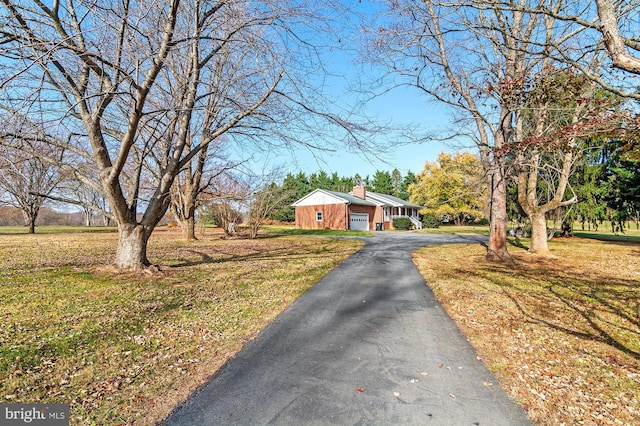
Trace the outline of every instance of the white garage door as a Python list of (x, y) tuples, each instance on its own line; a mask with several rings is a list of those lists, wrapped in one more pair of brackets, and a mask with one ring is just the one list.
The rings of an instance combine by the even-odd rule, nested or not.
[(366, 214), (353, 214), (353, 212), (350, 216), (350, 229), (352, 230), (369, 231), (369, 216)]

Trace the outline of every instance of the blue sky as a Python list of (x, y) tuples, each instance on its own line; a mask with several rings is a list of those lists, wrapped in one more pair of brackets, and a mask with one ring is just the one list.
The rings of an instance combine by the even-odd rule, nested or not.
[[(365, 153), (352, 153), (339, 149), (335, 152), (311, 152), (306, 149), (255, 154), (251, 168), (267, 171), (273, 168), (280, 167), (294, 174), (301, 171), (310, 174), (323, 170), (330, 174), (335, 172), (340, 176), (353, 176), (357, 173), (364, 177), (373, 176), (376, 170), (391, 171), (396, 168), (404, 175), (409, 170), (417, 174), (422, 170), (426, 161), (435, 161), (439, 153), (455, 149), (440, 142), (432, 141), (415, 144), (398, 144), (396, 137), (391, 134), (377, 133), (370, 142), (384, 146), (385, 158), (381, 159)], [(405, 126), (413, 131), (417, 136), (429, 134), (436, 136), (450, 132), (445, 130), (450, 120), (448, 113), (444, 111), (442, 105), (436, 102), (430, 102), (415, 89), (405, 88), (396, 88), (378, 96), (366, 104), (359, 112), (382, 125), (397, 127)], [(325, 65), (331, 75), (324, 78), (322, 85), (328, 98), (335, 99), (337, 115), (341, 107), (349, 111), (356, 103), (361, 94), (351, 92), (346, 88), (363, 83), (357, 80), (362, 76), (374, 78), (378, 77), (370, 66), (358, 64), (358, 36), (354, 35), (351, 43), (336, 43), (332, 46), (326, 46)], [(368, 18), (373, 16), (374, 9), (381, 5), (375, 2), (363, 1), (356, 8)], [(332, 40), (328, 39), (320, 43), (330, 45)], [(345, 29), (346, 34), (354, 29)]]
[[(333, 153), (319, 153), (320, 160), (316, 159), (312, 154), (304, 150), (297, 150), (297, 161), (301, 171), (311, 173), (315, 171), (324, 170), (330, 173), (336, 172), (341, 176), (352, 176), (357, 172), (363, 177), (368, 175), (373, 176), (376, 170), (390, 171), (396, 168), (404, 175), (409, 170), (416, 173), (421, 171), (426, 161), (434, 161), (440, 152), (453, 150), (442, 142), (432, 141), (417, 144), (398, 145), (393, 135), (379, 134), (375, 136), (377, 143), (384, 145), (386, 158), (378, 159), (370, 155), (349, 153), (345, 151)], [(438, 134), (438, 129), (445, 127), (448, 121), (448, 116), (437, 103), (431, 102), (408, 89), (398, 89), (387, 93), (370, 102), (364, 111), (368, 116), (375, 117), (382, 123), (389, 123), (394, 126), (406, 126), (417, 134)], [(290, 167), (296, 168), (296, 164), (291, 163)]]
[[(396, 167), (404, 176), (408, 170), (416, 174), (422, 170), (426, 161), (435, 161), (439, 153), (443, 151), (451, 152), (457, 150), (449, 144), (435, 141), (399, 145), (391, 134), (376, 134), (375, 142), (384, 146), (384, 159), (363, 153), (351, 153), (346, 150), (338, 150), (334, 152), (325, 152), (311, 151), (301, 148), (291, 151), (273, 152), (269, 154), (257, 154), (254, 158), (254, 172), (261, 168), (265, 171), (275, 168), (282, 168), (291, 173), (304, 172), (308, 175), (323, 170), (330, 174), (335, 172), (340, 176), (353, 176), (357, 173), (362, 177), (373, 176), (377, 170), (390, 172)], [(368, 103), (363, 113), (381, 123), (393, 126), (406, 126), (418, 135), (431, 134), (435, 135), (447, 133), (438, 131), (447, 127), (449, 116), (438, 103), (429, 101), (409, 89), (397, 89), (387, 93)]]
[[(304, 150), (296, 151), (296, 162), (290, 162), (287, 166), (295, 171), (304, 171), (309, 174), (321, 170), (331, 173), (336, 172), (341, 176), (352, 176), (357, 173), (364, 177), (368, 175), (372, 177), (376, 170), (390, 171), (396, 168), (403, 174), (410, 170), (415, 173), (420, 172), (426, 161), (434, 161), (442, 150), (452, 150), (443, 144), (435, 141), (399, 146), (393, 134), (375, 134), (375, 143), (384, 145), (385, 161), (366, 154), (355, 154), (344, 151), (333, 153), (315, 153), (319, 160), (312, 154)], [(366, 103), (362, 113), (368, 117), (377, 121), (381, 124), (392, 126), (406, 126), (414, 131), (416, 135), (439, 134), (438, 129), (445, 127), (449, 117), (442, 109), (442, 105), (436, 102), (430, 102), (415, 89), (407, 88), (395, 88)], [(327, 87), (329, 97), (334, 97), (348, 109), (359, 94), (350, 92), (346, 88), (360, 83), (355, 81), (359, 76), (374, 73), (369, 78), (379, 76), (369, 66), (357, 64), (357, 48), (350, 51), (332, 51), (327, 59), (328, 70), (336, 75), (330, 81)], [(361, 6), (368, 10), (373, 6), (364, 1)]]

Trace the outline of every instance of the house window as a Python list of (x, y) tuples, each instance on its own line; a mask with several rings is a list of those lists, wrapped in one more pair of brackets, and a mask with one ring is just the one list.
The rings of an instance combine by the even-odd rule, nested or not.
[(318, 222), (322, 222), (323, 220), (323, 212), (321, 211), (317, 211), (316, 214), (316, 221)]

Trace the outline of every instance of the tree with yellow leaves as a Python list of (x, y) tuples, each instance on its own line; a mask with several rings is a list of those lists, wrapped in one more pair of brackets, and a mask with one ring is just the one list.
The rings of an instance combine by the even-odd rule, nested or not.
[(488, 210), (487, 201), (487, 183), (479, 157), (469, 152), (459, 152), (453, 155), (446, 153), (440, 153), (436, 162), (426, 162), (424, 168), (421, 173), (417, 175), (417, 182), (409, 186), (410, 202), (424, 206), (420, 214), (432, 214), (438, 218), (453, 221), (457, 226), (486, 216)]

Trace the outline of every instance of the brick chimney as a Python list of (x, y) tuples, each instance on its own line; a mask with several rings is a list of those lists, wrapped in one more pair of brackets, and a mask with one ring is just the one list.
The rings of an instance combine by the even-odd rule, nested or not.
[(354, 196), (358, 197), (362, 199), (366, 199), (366, 187), (362, 185), (356, 185), (358, 186), (354, 186), (352, 191)]

